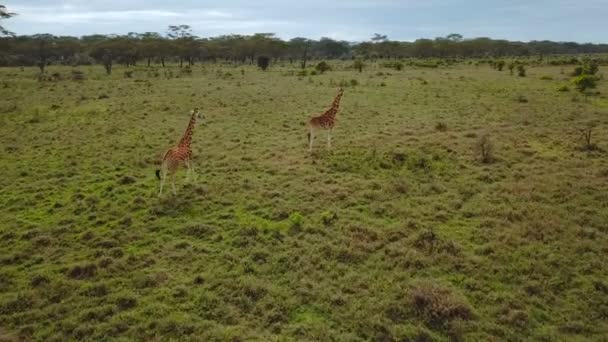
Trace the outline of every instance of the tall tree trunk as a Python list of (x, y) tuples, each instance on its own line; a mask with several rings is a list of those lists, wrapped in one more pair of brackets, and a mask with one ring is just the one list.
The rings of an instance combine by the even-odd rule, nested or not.
[(147, 59), (147, 65), (149, 68), (151, 63), (151, 59), (149, 56)]
[(307, 59), (308, 45), (306, 45), (302, 56), (301, 68), (304, 69), (306, 68)]
[(37, 64), (40, 70), (41, 74), (43, 74), (45, 70), (46, 65), (46, 61), (43, 59), (41, 59)]

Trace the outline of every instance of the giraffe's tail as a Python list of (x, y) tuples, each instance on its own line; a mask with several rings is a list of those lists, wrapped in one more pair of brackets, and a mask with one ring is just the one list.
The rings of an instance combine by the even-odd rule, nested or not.
[(307, 134), (308, 143), (310, 143), (311, 135), (311, 134), (309, 131)]
[(161, 180), (161, 175), (160, 177), (161, 170), (159, 169), (157, 169), (155, 173), (157, 178), (160, 180)]

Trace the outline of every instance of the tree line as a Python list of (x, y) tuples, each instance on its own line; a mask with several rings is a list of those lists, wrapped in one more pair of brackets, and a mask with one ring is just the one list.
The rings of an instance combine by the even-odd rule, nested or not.
[[(78, 37), (43, 34), (0, 37), (0, 66), (39, 66), (42, 72), (50, 63), (72, 65), (100, 63), (111, 73), (112, 64), (119, 63), (129, 66), (139, 63), (164, 65), (169, 61), (188, 66), (201, 61), (241, 63), (252, 63), (261, 56), (273, 61), (286, 60), (305, 68), (309, 60), (322, 59), (345, 59), (358, 58), (365, 59), (438, 58), (499, 57), (539, 55), (608, 53), (608, 44), (596, 44), (586, 43), (541, 41), (521, 42), (483, 38), (464, 39), (459, 33), (433, 39), (419, 39), (413, 42), (408, 42), (389, 40), (385, 35), (375, 34), (369, 41), (356, 43), (325, 38), (317, 40), (299, 37), (284, 41), (271, 33), (259, 33), (251, 35), (227, 35), (205, 38), (194, 36), (189, 25), (169, 26), (165, 34), (153, 32), (137, 33), (133, 32), (126, 35), (91, 35)], [(11, 33), (0, 27), (5, 35)]]

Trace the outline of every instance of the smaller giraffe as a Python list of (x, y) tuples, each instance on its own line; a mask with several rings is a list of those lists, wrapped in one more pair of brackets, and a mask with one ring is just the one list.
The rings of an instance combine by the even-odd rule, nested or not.
[(172, 147), (166, 151), (163, 157), (160, 169), (156, 169), (156, 175), (160, 182), (160, 187), (159, 196), (162, 195), (163, 186), (168, 174), (171, 178), (173, 194), (176, 195), (175, 182), (175, 174), (181, 164), (185, 165), (188, 171), (187, 174), (187, 179), (189, 179), (191, 173), (195, 173), (192, 163), (192, 152), (191, 147), (193, 130), (197, 119), (205, 119), (197, 108), (191, 112), (191, 117), (188, 125), (180, 141), (176, 146)]
[(309, 129), (308, 137), (309, 147), (309, 151), (312, 152), (313, 143), (314, 139), (314, 135), (315, 129), (326, 129), (328, 134), (327, 137), (327, 145), (328, 149), (331, 148), (331, 135), (333, 128), (335, 124), (335, 117), (339, 109), (340, 101), (342, 97), (344, 92), (343, 88), (339, 88), (330, 109), (329, 109), (324, 113), (322, 115), (310, 118), (308, 123)]

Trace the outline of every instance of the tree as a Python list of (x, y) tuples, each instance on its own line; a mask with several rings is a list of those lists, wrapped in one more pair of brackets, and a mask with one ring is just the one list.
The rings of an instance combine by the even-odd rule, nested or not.
[(44, 73), (45, 69), (49, 62), (50, 57), (53, 55), (53, 48), (57, 45), (54, 41), (55, 37), (49, 34), (39, 34), (33, 36), (35, 40), (37, 47), (37, 52), (38, 58), (37, 65), (42, 73)]
[(361, 73), (364, 66), (364, 65), (363, 61), (360, 59), (356, 59), (353, 64), (353, 67), (359, 71)]
[(197, 52), (197, 48), (195, 40), (197, 38), (192, 35), (191, 31), (191, 27), (188, 25), (169, 25), (167, 33), (167, 37), (173, 41), (173, 46), (174, 50), (179, 58), (180, 63), (180, 67), (183, 67), (183, 63), (184, 59), (188, 61), (189, 65), (193, 65), (193, 58)]
[(382, 35), (378, 33), (374, 33), (374, 35), (371, 39), (372, 42), (377, 43), (383, 42), (387, 41), (387, 35)]
[(267, 69), (270, 63), (270, 58), (266, 56), (259, 56), (257, 59), (257, 66), (263, 70), (264, 71)]
[[(12, 13), (8, 11), (4, 5), (0, 5), (0, 20), (7, 19), (8, 19), (16, 15), (16, 13)], [(7, 30), (1, 25), (0, 26), (0, 36), (14, 36), (14, 33)]]
[(447, 34), (446, 39), (456, 42), (461, 42), (463, 40), (463, 36), (460, 34), (456, 33), (452, 33), (448, 35)]
[(499, 61), (495, 63), (496, 68), (498, 71), (502, 71), (506, 63), (504, 60), (499, 60)]
[(517, 66), (518, 76), (521, 77), (525, 77), (526, 75), (526, 70), (523, 64), (518, 64)]
[(288, 46), (289, 53), (292, 58), (296, 58), (300, 59), (301, 63), (300, 65), (302, 69), (306, 69), (306, 65), (309, 55), (310, 49), (313, 43), (313, 41), (309, 39), (300, 37), (297, 37), (290, 40)]
[(348, 42), (342, 41), (337, 41), (330, 38), (323, 37), (315, 46), (315, 50), (316, 54), (326, 58), (334, 59), (339, 58), (345, 55), (350, 52), (350, 47)]
[(130, 48), (129, 45), (125, 44), (125, 40), (124, 37), (109, 36), (106, 40), (102, 40), (97, 42), (93, 47), (89, 54), (92, 57), (98, 61), (103, 64), (107, 74), (110, 75), (112, 71), (112, 68), (115, 57), (116, 58), (124, 57), (125, 52), (128, 56)]

